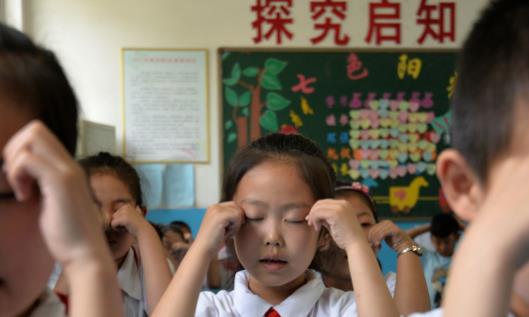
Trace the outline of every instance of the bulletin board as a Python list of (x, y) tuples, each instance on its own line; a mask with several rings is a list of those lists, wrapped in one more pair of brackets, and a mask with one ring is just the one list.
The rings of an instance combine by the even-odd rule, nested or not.
[(237, 150), (260, 136), (275, 132), (288, 133), (299, 133), (314, 140), (326, 154), (339, 179), (366, 185), (375, 200), (380, 217), (396, 220), (422, 219), (448, 209), (436, 175), (435, 161), (440, 151), (448, 146), (450, 118), (449, 103), (457, 79), (455, 51), (397, 50), (316, 50), (223, 48), (219, 52), (223, 138), (222, 136), (224, 169)]
[(130, 49), (122, 49), (123, 117), (123, 155), (130, 161), (136, 163), (173, 163), (177, 162), (204, 163), (209, 162), (209, 146), (208, 75), (208, 55), (205, 49)]

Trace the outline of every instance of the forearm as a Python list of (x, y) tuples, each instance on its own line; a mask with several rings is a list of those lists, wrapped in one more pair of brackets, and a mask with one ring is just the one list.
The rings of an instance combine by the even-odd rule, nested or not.
[(418, 226), (408, 230), (406, 232), (411, 239), (413, 239), (417, 236), (427, 232), (430, 230), (430, 224), (426, 224), (424, 225)]
[(194, 316), (197, 302), (202, 283), (207, 273), (209, 263), (212, 257), (195, 241), (183, 259), (167, 290), (163, 295), (151, 316), (156, 317), (165, 317), (163, 316), (178, 317), (182, 316), (185, 317)]
[(70, 309), (69, 316), (74, 317), (94, 316), (105, 317), (116, 317), (123, 316), (121, 301), (121, 295), (117, 284), (115, 266), (109, 254), (107, 254), (85, 261), (80, 260), (75, 263), (70, 263), (64, 266), (64, 272), (68, 280), (70, 292)]
[(142, 261), (143, 273), (143, 280), (147, 296), (148, 310), (149, 315), (152, 312), (170, 283), (172, 275), (170, 270), (165, 251), (154, 229), (150, 224), (146, 223), (144, 228), (139, 233), (137, 239)]
[(395, 295), (394, 301), (401, 315), (407, 315), (416, 312), (422, 312), (430, 310), (430, 305), (427, 286), (424, 276), (422, 267), (419, 256), (412, 252), (408, 252), (398, 257), (397, 264), (397, 275)]
[(221, 284), (220, 271), (220, 265), (218, 259), (215, 257), (210, 263), (207, 275), (207, 279), (208, 287), (211, 288), (220, 288)]
[(474, 230), (471, 225), (462, 241), (453, 261), (449, 279), (445, 291), (443, 306), (446, 316), (478, 316), (483, 317), (506, 316), (508, 309), (512, 287), (512, 283), (516, 268), (508, 253), (512, 251), (502, 245), (502, 240), (492, 236), (488, 239), (489, 233), (483, 234)]
[(386, 285), (373, 252), (366, 241), (362, 241), (349, 245), (346, 250), (348, 257), (348, 261), (351, 277), (354, 287), (355, 296), (358, 309), (358, 316), (362, 317), (371, 316), (377, 317), (394, 316), (398, 316), (397, 310)]

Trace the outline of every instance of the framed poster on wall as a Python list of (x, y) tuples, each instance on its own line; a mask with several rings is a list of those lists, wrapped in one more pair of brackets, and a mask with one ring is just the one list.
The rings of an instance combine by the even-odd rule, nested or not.
[(145, 49), (127, 48), (122, 50), (122, 76), (123, 154), (127, 160), (136, 163), (172, 163), (176, 162), (207, 163), (209, 159), (208, 75), (208, 54), (206, 49)]

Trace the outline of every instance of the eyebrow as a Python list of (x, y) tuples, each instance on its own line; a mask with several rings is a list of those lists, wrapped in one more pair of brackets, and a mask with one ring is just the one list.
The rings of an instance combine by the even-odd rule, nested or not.
[(363, 216), (367, 216), (371, 215), (371, 213), (367, 211), (363, 211), (361, 212), (356, 216), (359, 217)]
[(240, 201), (241, 204), (248, 204), (264, 208), (267, 208), (269, 205), (265, 202), (258, 200), (250, 198), (246, 198)]
[[(311, 208), (311, 205), (305, 203), (299, 202), (300, 203), (296, 202), (297, 203), (288, 203), (284, 205), (280, 206), (279, 211), (283, 212), (294, 209), (304, 209)], [(263, 201), (258, 200), (249, 198), (241, 200), (241, 204), (248, 204), (263, 208), (268, 208), (269, 204)]]
[(288, 203), (290, 204), (286, 204), (280, 207), (280, 210), (283, 212), (294, 209), (307, 209), (311, 208), (311, 206), (305, 203)]

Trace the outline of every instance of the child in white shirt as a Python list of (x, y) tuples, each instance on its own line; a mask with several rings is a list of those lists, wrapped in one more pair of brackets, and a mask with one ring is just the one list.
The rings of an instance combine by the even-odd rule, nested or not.
[[(88, 178), (93, 194), (94, 199), (102, 214), (107, 243), (111, 251), (118, 270), (117, 277), (122, 293), (125, 316), (130, 317), (142, 317), (150, 314), (169, 283), (172, 276), (162, 243), (155, 229), (144, 217), (146, 210), (144, 206), (139, 176), (134, 168), (122, 158), (105, 152), (101, 152), (96, 155), (83, 158), (80, 162)], [(68, 291), (67, 282), (64, 278), (59, 280), (55, 288), (56, 292), (67, 295)]]
[[(384, 240), (396, 253), (397, 259), (397, 273), (390, 272), (386, 278), (386, 283), (401, 314), (405, 315), (415, 312), (426, 311), (430, 309), (427, 286), (424, 277), (420, 259), (421, 253), (420, 249), (407, 234), (394, 223), (388, 220), (378, 221), (375, 204), (368, 192), (367, 187), (359, 183), (351, 183), (338, 182), (335, 190), (336, 198), (348, 201), (352, 207), (352, 211), (363, 229), (365, 235), (371, 245), (375, 256)], [(325, 235), (325, 247), (318, 254), (313, 264), (314, 268), (321, 272), (325, 283), (328, 287), (335, 287), (349, 292), (355, 288), (350, 279), (346, 253), (336, 245), (329, 236)]]
[[(222, 202), (208, 208), (196, 240), (184, 258), (170, 286), (152, 316), (270, 316), (374, 316), (381, 317), (398, 315), (374, 256), (349, 203), (345, 201), (332, 199), (335, 177), (332, 169), (319, 148), (309, 140), (299, 135), (272, 134), (259, 139), (240, 151), (231, 162), (224, 181)], [(325, 288), (318, 273), (308, 269), (320, 242), (321, 230), (329, 230), (337, 245), (346, 250), (356, 294)], [(230, 292), (222, 291), (217, 294), (199, 292), (201, 283), (206, 273), (210, 260), (215, 257), (224, 240), (234, 236), (235, 251), (245, 270), (237, 273), (234, 291)]]

